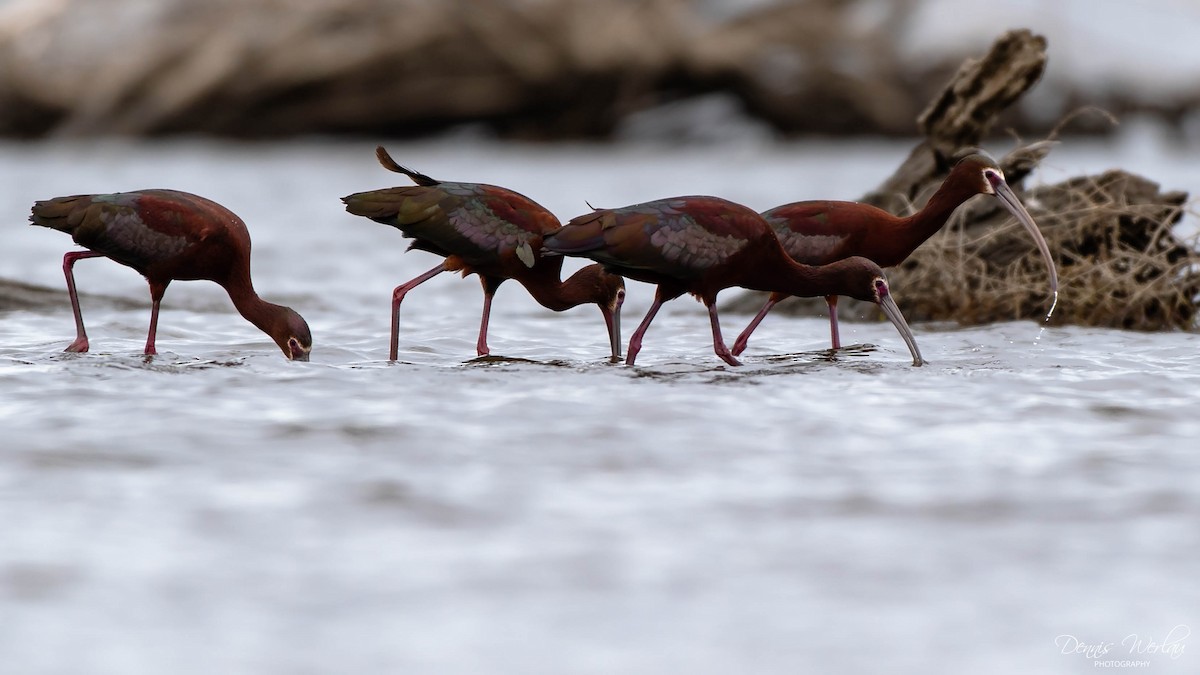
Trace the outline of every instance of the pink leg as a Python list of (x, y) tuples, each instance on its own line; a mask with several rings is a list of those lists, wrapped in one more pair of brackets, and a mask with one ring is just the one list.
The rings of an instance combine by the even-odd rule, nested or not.
[(626, 365), (632, 366), (635, 362), (636, 356), (640, 351), (643, 337), (653, 319), (665, 300), (660, 290), (655, 296), (654, 302), (645, 317), (632, 336), (627, 350)]
[(395, 288), (393, 292), (392, 305), (391, 330), (389, 352), (389, 360), (396, 361), (398, 356), (399, 311), (401, 302), (409, 291), (445, 270), (444, 262), (415, 278)]
[(712, 329), (714, 350), (717, 356), (730, 365), (735, 366), (740, 366), (741, 364), (730, 352), (729, 348), (725, 344), (721, 332), (715, 301), (707, 304)]
[(490, 353), (487, 343), (487, 334), (493, 297), (498, 289), (505, 279), (497, 277), (485, 277), (481, 275), (480, 279), (484, 294), (484, 303), (482, 312), (480, 332), (477, 341), (477, 354), (484, 357)]
[(161, 300), (166, 290), (167, 284), (158, 285), (151, 282), (151, 289), (152, 307), (150, 324), (144, 352), (145, 355), (156, 355), (156, 332)]
[(63, 259), (63, 268), (74, 315), (77, 331), (77, 337), (64, 351), (81, 353), (89, 351), (89, 344), (81, 314), (81, 310), (73, 274), (73, 266), (76, 261), (84, 258), (103, 257), (101, 253), (90, 251), (67, 252)]
[(494, 291), (489, 290), (487, 283), (484, 281), (484, 301), (482, 313), (480, 329), (477, 341), (477, 352), (478, 356), (487, 356), (490, 352), (487, 343), (487, 334)]
[(837, 309), (838, 299), (837, 295), (826, 296), (829, 311), (831, 338), (831, 348), (835, 350), (840, 349), (840, 337), (839, 333)]
[(157, 355), (155, 346), (156, 336), (156, 330), (159, 311), (159, 301), (155, 299), (152, 303), (152, 308), (151, 319), (146, 343), (144, 353), (146, 355)]
[(751, 335), (765, 317), (778, 302), (787, 297), (786, 295), (772, 293), (768, 300), (753, 319), (749, 325), (745, 328), (735, 341), (732, 351), (732, 356), (740, 355), (746, 348), (748, 344), (748, 340)]

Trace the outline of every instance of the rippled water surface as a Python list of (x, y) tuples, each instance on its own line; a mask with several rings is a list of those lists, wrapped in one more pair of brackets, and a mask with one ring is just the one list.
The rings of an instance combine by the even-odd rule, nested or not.
[[(444, 275), (410, 294), (403, 311), (399, 364), (386, 362), (389, 290), (437, 262), (429, 253), (408, 253), (397, 231), (343, 214), (338, 196), (396, 183), (374, 163), (369, 143), (240, 146), (200, 143), (7, 145), (0, 148), (0, 201), (7, 223), (0, 278), (32, 284), (0, 316), (0, 673), (314, 673), (347, 672), (510, 673), (1093, 672), (1099, 659), (1145, 659), (1154, 673), (1200, 671), (1200, 335), (1040, 327), (1034, 320), (975, 328), (914, 324), (928, 367), (915, 368), (890, 324), (843, 323), (844, 351), (829, 355), (825, 317), (767, 319), (737, 369), (715, 359), (703, 308), (686, 298), (668, 304), (651, 329), (636, 368), (607, 363), (603, 321), (593, 306), (554, 315), (511, 284), (499, 292), (491, 328), (492, 358), (473, 358), (481, 295), (477, 281)], [(884, 176), (907, 153), (905, 143), (697, 149), (509, 146), (450, 139), (389, 147), (401, 161), (435, 177), (503, 184), (531, 195), (562, 216), (674, 194), (716, 193), (760, 208), (816, 196), (852, 198)], [(84, 260), (76, 266), (93, 352), (63, 354), (74, 333), (59, 264), (69, 238), (23, 224), (34, 198), (147, 187), (184, 188), (218, 200), (246, 218), (255, 241), (254, 273), (262, 296), (297, 308), (313, 326), (313, 361), (291, 364), (208, 283), (178, 282), (166, 293), (155, 359), (140, 356), (149, 311), (145, 285), (136, 273), (105, 260)], [(1170, 188), (1196, 189), (1197, 171), (1171, 154), (1141, 170)], [(1135, 145), (1112, 161), (1099, 149), (1064, 156), (1062, 172), (1144, 161)], [(624, 315), (626, 338), (650, 303), (652, 289), (632, 281)], [(1097, 660), (1067, 640), (1111, 647)], [(729, 315), (726, 333), (734, 336), (749, 317)]]

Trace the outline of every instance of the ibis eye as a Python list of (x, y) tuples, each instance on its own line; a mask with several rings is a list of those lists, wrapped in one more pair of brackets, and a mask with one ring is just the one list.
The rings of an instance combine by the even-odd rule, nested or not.
[(985, 181), (985, 192), (994, 192), (997, 186), (1005, 182), (1003, 174), (996, 169), (984, 169), (983, 174)]
[(881, 299), (887, 296), (889, 292), (886, 281), (880, 278), (876, 278), (874, 281), (874, 288), (876, 296)]

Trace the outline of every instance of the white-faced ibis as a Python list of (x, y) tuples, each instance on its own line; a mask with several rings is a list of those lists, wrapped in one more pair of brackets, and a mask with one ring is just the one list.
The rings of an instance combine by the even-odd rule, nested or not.
[(629, 341), (626, 364), (633, 365), (646, 330), (662, 304), (687, 292), (696, 296), (708, 309), (715, 353), (729, 365), (740, 365), (723, 342), (715, 303), (719, 290), (736, 287), (804, 296), (845, 295), (879, 304), (909, 346), (915, 366), (924, 363), (911, 332), (893, 299), (880, 266), (862, 257), (851, 257), (824, 266), (810, 266), (792, 261), (763, 217), (747, 207), (718, 198), (693, 196), (663, 199), (615, 209), (600, 209), (576, 218), (545, 239), (544, 246), (550, 251), (593, 259), (618, 275), (658, 285), (653, 305)]
[[(792, 203), (774, 208), (762, 214), (775, 231), (789, 255), (798, 262), (813, 265), (823, 265), (851, 256), (864, 256), (885, 268), (900, 264), (921, 244), (943, 227), (955, 209), (977, 194), (994, 195), (1030, 234), (1042, 255), (1048, 271), (1053, 299), (1057, 303), (1057, 278), (1054, 260), (1044, 239), (1032, 218), (1008, 185), (997, 162), (982, 151), (975, 151), (958, 161), (940, 187), (921, 210), (907, 217), (898, 217), (871, 205), (842, 201), (808, 201)], [(735, 355), (742, 353), (751, 334), (775, 304), (789, 296), (785, 293), (773, 293), (751, 322), (735, 341), (732, 350)], [(837, 317), (837, 294), (825, 297), (829, 307), (831, 342), (834, 350), (840, 347)]]
[(493, 296), (501, 283), (511, 278), (523, 285), (537, 302), (554, 311), (563, 311), (585, 303), (597, 303), (606, 323), (613, 360), (620, 359), (620, 311), (625, 295), (623, 278), (606, 272), (600, 265), (585, 266), (565, 281), (561, 280), (562, 257), (542, 257), (543, 237), (562, 225), (555, 215), (527, 197), (505, 188), (482, 184), (439, 181), (398, 165), (381, 146), (375, 152), (383, 168), (409, 176), (417, 185), (357, 193), (343, 198), (347, 211), (396, 228), (414, 241), (409, 248), (431, 252), (445, 258), (440, 264), (393, 290), (389, 360), (398, 359), (399, 307), (407, 292), (442, 272), (459, 271), (465, 276), (478, 273), (485, 295), (477, 347), (479, 356), (488, 355), (487, 330)]
[(145, 354), (155, 355), (156, 328), (161, 300), (171, 280), (211, 280), (222, 286), (241, 315), (271, 337), (290, 360), (308, 361), (312, 343), (310, 329), (302, 317), (292, 309), (261, 300), (253, 288), (250, 269), (251, 240), (243, 220), (224, 207), (200, 196), (173, 190), (155, 189), (121, 193), (68, 196), (34, 203), (30, 222), (70, 234), (75, 242), (89, 250), (65, 253), (63, 267), (77, 327), (77, 336), (66, 352), (87, 352), (89, 347), (73, 275), (73, 265), (79, 259), (103, 256), (135, 269), (149, 281), (152, 304)]

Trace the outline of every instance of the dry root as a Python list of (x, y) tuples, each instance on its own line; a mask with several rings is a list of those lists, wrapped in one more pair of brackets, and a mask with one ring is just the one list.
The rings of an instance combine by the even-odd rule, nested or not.
[[(1196, 326), (1196, 302), (1200, 295), (1200, 260), (1193, 243), (1182, 241), (1173, 234), (1173, 226), (1183, 216), (1186, 192), (1161, 192), (1157, 183), (1120, 171), (1110, 171), (1098, 176), (1081, 177), (1031, 190), (1023, 196), (1057, 260), (1060, 283), (1060, 299), (1050, 323), (1071, 324), (1142, 330), (1190, 329)], [(979, 206), (956, 214), (956, 218), (889, 275), (911, 320), (950, 320), (965, 324), (1041, 317), (1049, 306), (1047, 273), (1027, 233), (997, 205), (979, 200)]]

